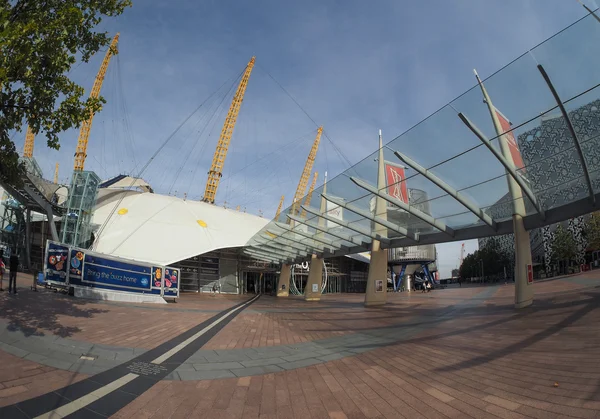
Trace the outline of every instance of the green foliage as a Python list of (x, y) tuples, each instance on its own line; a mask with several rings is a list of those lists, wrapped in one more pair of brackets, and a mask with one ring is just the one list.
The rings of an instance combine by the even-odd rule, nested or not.
[(587, 220), (583, 233), (583, 234), (588, 243), (588, 248), (595, 250), (600, 250), (600, 212), (596, 212), (590, 215), (592, 216)]
[(104, 103), (103, 98), (82, 100), (85, 90), (69, 79), (67, 74), (78, 59), (86, 63), (94, 53), (110, 44), (111, 38), (107, 33), (94, 31), (104, 17), (113, 17), (122, 13), (126, 7), (131, 6), (131, 0), (0, 0), (0, 175), (13, 179), (17, 178), (18, 155), (8, 133), (13, 130), (21, 131), (25, 125), (29, 125), (34, 133), (44, 132), (49, 148), (60, 149), (58, 133), (77, 126), (93, 112), (99, 111)]
[(554, 233), (554, 238), (552, 244), (552, 257), (555, 262), (568, 260), (572, 259), (576, 256), (577, 252), (577, 246), (574, 238), (571, 232), (566, 230), (560, 223)]
[(483, 261), (483, 272), (485, 276), (495, 275), (504, 273), (504, 268), (512, 267), (509, 255), (505, 252), (501, 250), (499, 242), (496, 238), (490, 238), (484, 247), (465, 257), (460, 268), (460, 274), (461, 278), (480, 277), (482, 272), (481, 266)]

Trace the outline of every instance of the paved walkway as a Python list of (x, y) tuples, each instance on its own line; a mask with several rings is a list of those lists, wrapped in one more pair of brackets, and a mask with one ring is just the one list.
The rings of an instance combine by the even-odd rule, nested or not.
[(20, 292), (16, 297), (0, 292), (0, 408), (0, 417), (33, 417), (50, 412), (69, 417), (90, 417), (339, 418), (466, 417), (549, 418), (558, 417), (600, 418), (600, 274), (591, 273), (534, 284), (536, 297), (534, 306), (518, 312), (512, 308), (513, 285), (444, 289), (425, 294), (389, 293), (386, 307), (364, 309), (361, 295), (329, 295), (319, 303), (307, 303), (297, 298), (281, 299), (265, 296), (244, 306), (251, 296), (211, 296), (185, 295), (178, 304), (159, 306), (84, 301), (46, 291), (30, 292), (30, 278), (19, 278)]

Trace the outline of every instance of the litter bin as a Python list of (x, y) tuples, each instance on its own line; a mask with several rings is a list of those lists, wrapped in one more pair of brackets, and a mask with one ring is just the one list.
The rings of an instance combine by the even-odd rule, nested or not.
[(34, 269), (33, 272), (33, 284), (31, 287), (32, 290), (37, 292), (37, 284), (39, 271), (36, 269)]

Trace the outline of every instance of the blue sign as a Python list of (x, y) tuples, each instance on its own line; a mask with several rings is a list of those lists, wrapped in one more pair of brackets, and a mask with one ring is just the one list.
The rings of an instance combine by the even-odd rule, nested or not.
[(111, 288), (125, 289), (133, 291), (150, 291), (151, 287), (152, 274), (150, 266), (144, 266), (108, 259), (86, 254), (84, 258), (84, 265), (82, 282), (96, 286)]
[(49, 281), (61, 283), (66, 283), (69, 252), (69, 247), (67, 246), (52, 242), (48, 242), (47, 248), (46, 271), (46, 280)]

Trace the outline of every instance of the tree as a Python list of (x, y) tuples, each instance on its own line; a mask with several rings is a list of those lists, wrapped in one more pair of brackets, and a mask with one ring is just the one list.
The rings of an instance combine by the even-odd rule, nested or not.
[(508, 254), (500, 248), (500, 244), (496, 238), (490, 238), (484, 246), (473, 253), (466, 256), (460, 268), (460, 276), (463, 278), (477, 277), (482, 275), (482, 266), (483, 264), (484, 276), (503, 274), (505, 267), (511, 266), (510, 258)]
[(58, 133), (77, 126), (94, 112), (98, 112), (104, 102), (104, 98), (82, 100), (85, 90), (69, 79), (67, 74), (77, 61), (88, 62), (91, 56), (110, 43), (111, 37), (105, 32), (96, 32), (95, 28), (99, 25), (104, 17), (113, 17), (121, 14), (125, 8), (131, 6), (131, 0), (0, 0), (0, 175), (12, 182), (18, 181), (19, 163), (14, 143), (10, 140), (9, 133), (14, 130), (21, 132), (24, 125), (29, 125), (34, 134), (44, 131), (49, 148), (60, 149)]
[(596, 212), (590, 215), (592, 216), (587, 220), (583, 232), (583, 234), (588, 244), (588, 248), (595, 250), (600, 250), (600, 212)]
[(552, 244), (552, 255), (553, 259), (557, 262), (562, 261), (568, 261), (572, 259), (576, 256), (577, 252), (577, 246), (572, 234), (561, 225), (559, 224), (557, 228), (554, 233), (554, 238)]

